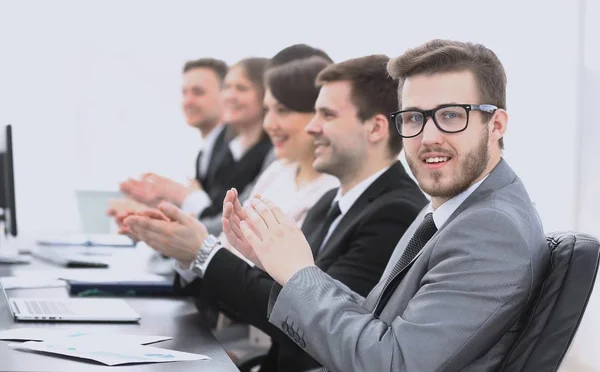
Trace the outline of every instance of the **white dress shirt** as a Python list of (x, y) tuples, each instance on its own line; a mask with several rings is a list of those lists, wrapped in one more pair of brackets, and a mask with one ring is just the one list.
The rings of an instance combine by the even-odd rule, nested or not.
[(236, 137), (230, 141), (228, 145), (230, 151), (235, 162), (237, 162), (241, 159), (248, 149), (247, 147), (244, 147), (240, 137)]
[[(199, 190), (191, 193), (185, 198), (181, 206), (182, 211), (188, 214), (199, 215), (207, 208), (211, 206), (212, 202), (207, 193), (203, 190)], [(243, 156), (248, 149), (244, 147), (239, 136), (230, 141), (228, 145), (233, 157), (234, 161), (238, 162)], [(214, 147), (218, 134), (212, 139), (212, 143), (210, 146), (210, 155), (205, 151), (208, 147), (204, 147), (201, 161), (206, 160), (208, 162), (214, 150)], [(207, 141), (215, 131), (213, 130), (206, 138)], [(222, 130), (224, 130), (224, 124)], [(208, 168), (207, 164), (206, 168)]]
[(319, 250), (326, 244), (332, 233), (340, 222), (343, 217), (362, 194), (375, 180), (392, 166), (388, 166), (372, 175), (355, 186), (343, 195), (341, 193), (341, 188), (339, 189), (337, 194), (332, 203), (338, 202), (341, 213), (331, 224), (327, 234), (323, 241)]
[(437, 229), (439, 229), (458, 208), (483, 182), (489, 175), (488, 173), (484, 178), (470, 186), (468, 189), (450, 199), (444, 203), (436, 209), (433, 206), (431, 202), (429, 204), (427, 208), (427, 213), (433, 212), (433, 219)]

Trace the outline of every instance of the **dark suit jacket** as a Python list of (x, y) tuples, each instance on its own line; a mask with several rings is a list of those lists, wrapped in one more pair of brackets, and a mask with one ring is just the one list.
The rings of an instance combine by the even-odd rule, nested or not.
[(197, 216), (201, 219), (217, 215), (222, 212), (222, 205), (227, 191), (234, 186), (240, 193), (258, 177), (262, 169), (265, 158), (271, 149), (272, 145), (268, 136), (264, 135), (262, 139), (245, 153), (239, 161), (235, 161), (228, 146), (215, 147), (211, 161), (215, 165), (211, 168), (210, 166), (206, 178), (207, 186), (202, 185), (213, 203), (207, 208)]
[(209, 161), (207, 170), (204, 177), (200, 177), (200, 166), (201, 158), (206, 155), (202, 149), (197, 155), (195, 163), (195, 178), (202, 186), (205, 191), (210, 194), (214, 184), (219, 184), (215, 179), (216, 175), (221, 173), (220, 167), (227, 165), (220, 162), (222, 155), (219, 154), (224, 151), (229, 151), (228, 145), (229, 141), (227, 134), (228, 131), (226, 127), (217, 129), (221, 131), (215, 142)]
[[(379, 280), (397, 242), (427, 201), (419, 188), (407, 174), (400, 162), (396, 163), (372, 183), (356, 201), (344, 216), (327, 242), (316, 255), (315, 264), (330, 275), (365, 296)], [(202, 280), (197, 280), (184, 289), (186, 293), (200, 297), (202, 301), (210, 302), (234, 319), (252, 324), (269, 334), (273, 340), (273, 345), (261, 371), (299, 371), (318, 366), (314, 360), (289, 340), (287, 335), (268, 323), (267, 309), (270, 292), (275, 282), (267, 273), (250, 266), (226, 249), (221, 249), (213, 258)], [(334, 189), (324, 195), (309, 212), (302, 228), (310, 243), (318, 233), (337, 191)], [(312, 247), (315, 254), (318, 247)]]

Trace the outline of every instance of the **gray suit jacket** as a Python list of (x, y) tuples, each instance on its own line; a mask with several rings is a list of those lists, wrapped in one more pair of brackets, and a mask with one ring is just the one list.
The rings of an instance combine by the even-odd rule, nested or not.
[(380, 282), (365, 299), (325, 274), (316, 267), (305, 268), (293, 276), (280, 291), (273, 290), (269, 311), (269, 321), (289, 334), (295, 342), (331, 371), (491, 371), (496, 369), (515, 340), (527, 309), (534, 299), (549, 267), (549, 254), (541, 222), (522, 183), (505, 161), (501, 160), (485, 181), (468, 197), (431, 239), (404, 272), (404, 277), (384, 306), (379, 317), (373, 313), (387, 277), (423, 218), (424, 209), (399, 242)]

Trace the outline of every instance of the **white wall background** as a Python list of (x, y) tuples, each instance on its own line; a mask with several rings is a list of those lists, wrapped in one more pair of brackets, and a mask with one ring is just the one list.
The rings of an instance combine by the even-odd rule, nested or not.
[(580, 174), (577, 164), (579, 147), (582, 49), (580, 2), (571, 0), (508, 0), (488, 5), (480, 0), (460, 1), (373, 1), (361, 2), (308, 0), (292, 4), (278, 1), (156, 1), (140, 0), (118, 1), (0, 1), (0, 124), (11, 123), (15, 126), (17, 201), (21, 231), (66, 231), (80, 228), (73, 190), (80, 188), (116, 189), (119, 180), (150, 170), (182, 180), (193, 173), (193, 160), (200, 141), (198, 134), (184, 124), (179, 104), (181, 67), (186, 60), (206, 56), (220, 57), (231, 63), (246, 56), (270, 56), (289, 44), (303, 42), (324, 48), (336, 61), (378, 52), (397, 57), (406, 49), (436, 37), (482, 42), (497, 52), (508, 73), (508, 109), (511, 116), (504, 155), (525, 182), (548, 231), (588, 226), (589, 212), (577, 205), (579, 193), (592, 193), (581, 185), (589, 169)]
[(600, 0), (587, 0), (585, 6), (585, 20), (583, 78), (582, 116), (581, 121), (582, 133), (580, 154), (581, 158), (580, 207), (578, 224), (583, 231), (589, 231), (600, 237), (600, 167), (597, 160), (598, 154), (597, 150), (600, 143), (600, 25)]
[[(583, 7), (584, 53), (582, 73), (582, 114), (579, 119), (581, 131), (580, 143), (578, 147), (580, 171), (578, 214), (578, 228), (582, 231), (589, 232), (600, 237), (600, 168), (597, 163), (597, 150), (600, 143), (600, 27), (598, 21), (600, 17), (600, 0), (586, 0)], [(600, 355), (598, 351), (598, 336), (600, 332), (600, 276), (596, 280), (595, 289), (589, 302), (584, 316), (561, 372), (577, 372), (600, 371)]]
[[(600, 142), (600, 6), (599, 0), (506, 0), (499, 3), (479, 0), (431, 1), (370, 0), (362, 2), (310, 0), (292, 3), (280, 1), (154, 1), (0, 0), (0, 126), (11, 122), (15, 128), (15, 150), (18, 215), (21, 232), (70, 231), (80, 229), (74, 189), (116, 189), (119, 180), (150, 170), (181, 180), (193, 174), (193, 160), (200, 142), (198, 133), (186, 127), (180, 109), (180, 71), (184, 61), (210, 55), (232, 63), (246, 56), (270, 56), (291, 43), (302, 42), (324, 48), (336, 61), (376, 53), (398, 56), (406, 49), (436, 37), (480, 42), (495, 50), (504, 64), (508, 75), (508, 110), (511, 118), (506, 140), (505, 156), (525, 182), (548, 230), (578, 229), (600, 236), (600, 174), (595, 150)], [(572, 354), (573, 371), (599, 370), (600, 362), (594, 340), (600, 328), (596, 310), (587, 313)], [(589, 306), (600, 306), (596, 295)]]

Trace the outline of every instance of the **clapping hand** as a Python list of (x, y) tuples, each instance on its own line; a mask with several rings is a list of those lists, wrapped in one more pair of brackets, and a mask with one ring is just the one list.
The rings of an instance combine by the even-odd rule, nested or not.
[(166, 256), (172, 257), (180, 261), (182, 266), (189, 266), (196, 257), (201, 246), (208, 235), (206, 227), (194, 217), (185, 213), (172, 204), (164, 202), (159, 205), (158, 210), (149, 210), (135, 213), (124, 218), (123, 222), (126, 227), (135, 236), (152, 248)]
[(223, 219), (224, 232), (232, 245), (248, 258), (262, 267), (281, 285), (285, 285), (292, 276), (303, 268), (314, 265), (314, 259), (309, 245), (301, 230), (297, 227), (296, 222), (268, 199), (257, 197), (251, 200), (248, 206), (242, 208), (238, 200), (234, 199), (235, 204), (226, 198)]

